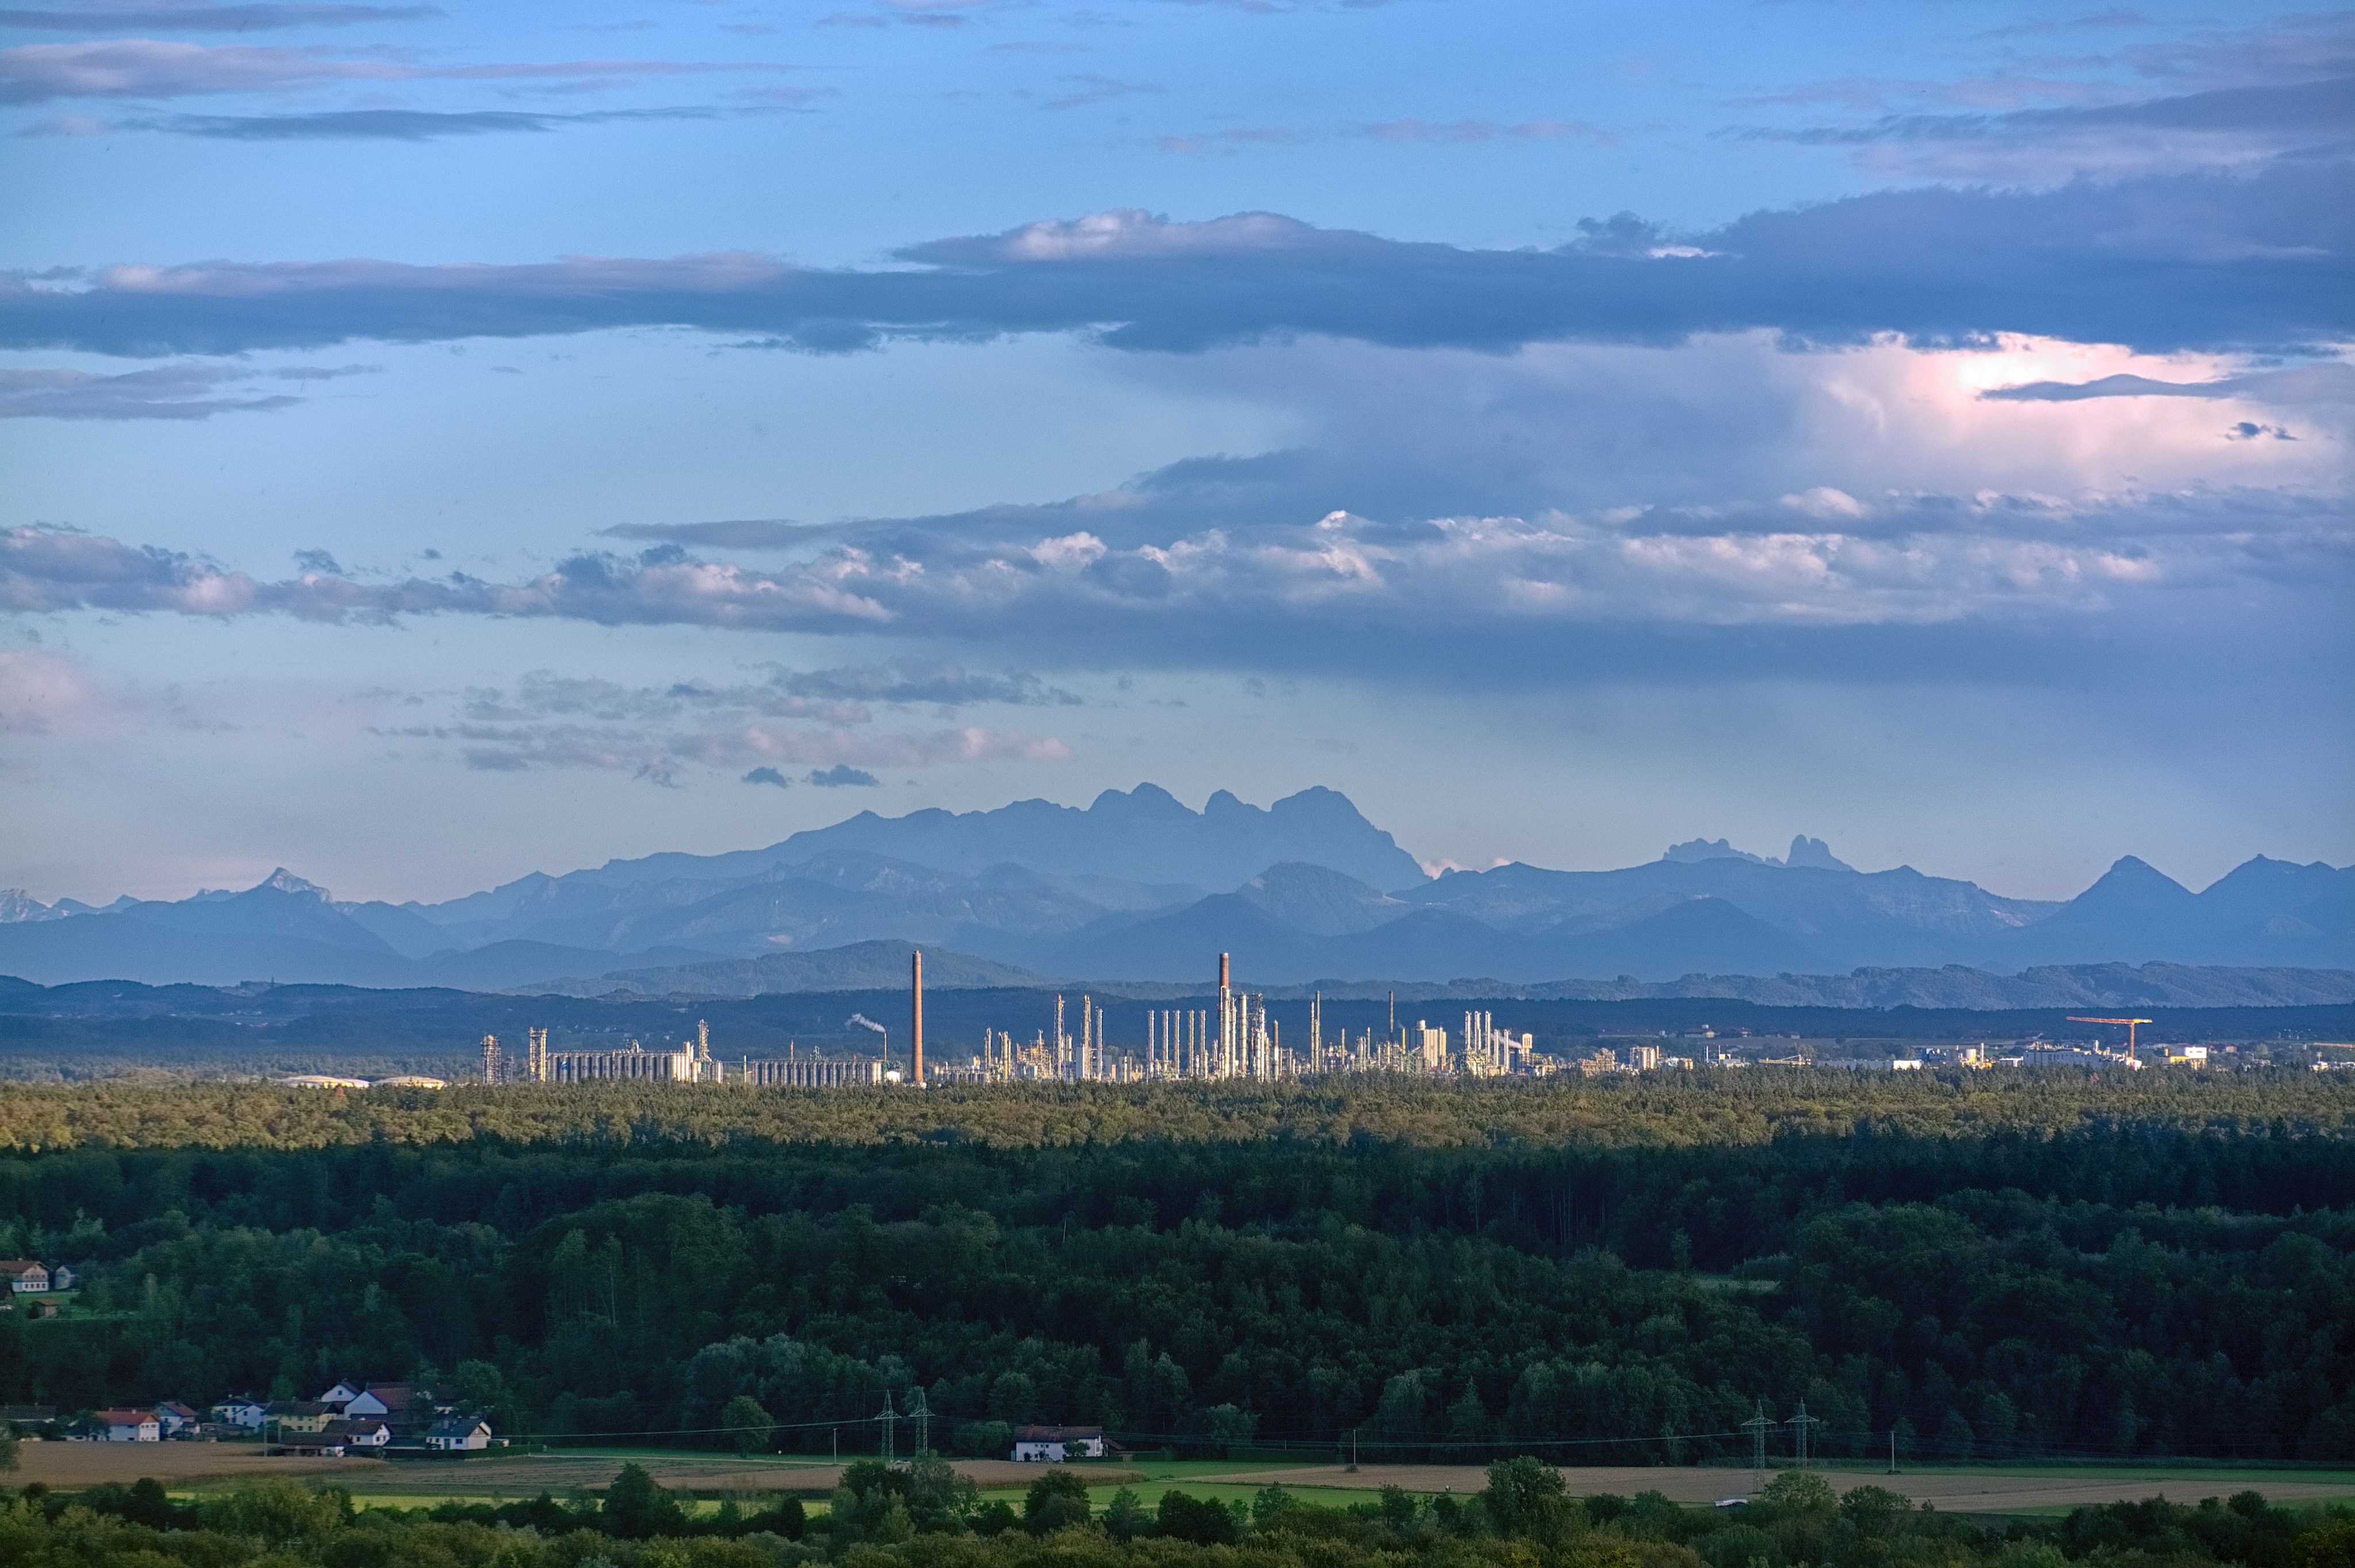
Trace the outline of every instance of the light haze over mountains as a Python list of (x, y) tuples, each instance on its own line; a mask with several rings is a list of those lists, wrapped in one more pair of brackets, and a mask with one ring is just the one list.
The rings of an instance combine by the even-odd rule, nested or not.
[(254, 980), (368, 985), (709, 991), (784, 989), (858, 963), (820, 957), (867, 943), (917, 942), (958, 957), (936, 984), (1013, 983), (1039, 975), (1172, 983), (1199, 979), (1215, 952), (1231, 951), (1248, 983), (1623, 980), (1647, 982), (1964, 966), (2007, 975), (2039, 967), (2168, 964), (2318, 969), (2355, 968), (2355, 869), (2254, 858), (2198, 894), (2130, 856), (2066, 903), (2011, 898), (1907, 867), (1860, 873), (1804, 834), (1779, 858), (1697, 838), (1641, 866), (1573, 873), (1517, 863), (1433, 875), (1336, 790), (1313, 788), (1259, 809), (1220, 789), (1197, 812), (1153, 784), (1105, 792), (1085, 810), (1026, 800), (991, 811), (858, 815), (763, 848), (713, 855), (662, 854), (520, 880), (439, 905), (343, 902), (282, 869), (254, 888), (165, 902), (121, 899), (104, 908), (0, 894), (0, 972), (45, 984), (99, 979), (225, 984)]

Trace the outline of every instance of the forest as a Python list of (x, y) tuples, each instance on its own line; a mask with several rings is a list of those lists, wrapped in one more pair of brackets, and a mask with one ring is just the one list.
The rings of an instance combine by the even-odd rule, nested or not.
[(796, 1500), (748, 1515), (731, 1502), (703, 1515), (630, 1466), (602, 1498), (355, 1510), (347, 1494), (284, 1479), (247, 1482), (226, 1493), (181, 1502), (150, 1480), (60, 1497), (34, 1485), (0, 1503), (0, 1561), (32, 1568), (789, 1568), (838, 1562), (849, 1568), (2342, 1568), (2355, 1561), (2355, 1513), (2273, 1507), (2253, 1490), (2186, 1507), (2161, 1499), (2080, 1509), (2061, 1521), (1986, 1522), (1938, 1512), (1874, 1484), (1838, 1492), (1821, 1473), (1788, 1470), (1741, 1510), (1683, 1509), (1657, 1492), (1570, 1499), (1560, 1472), (1525, 1457), (1490, 1465), (1487, 1487), (1472, 1496), (1416, 1498), (1394, 1488), (1346, 1509), (1316, 1505), (1270, 1485), (1247, 1502), (1222, 1503), (1171, 1489), (1149, 1506), (1127, 1488), (1095, 1508), (1083, 1476), (1059, 1468), (1040, 1477), (1020, 1500), (985, 1503), (935, 1456), (894, 1468), (871, 1460), (848, 1466), (825, 1512), (808, 1519)]
[(2325, 1075), (1862, 1075), (1756, 1068), (1665, 1080), (1120, 1086), (809, 1092), (619, 1085), (350, 1093), (226, 1085), (0, 1086), (0, 1254), (72, 1263), (87, 1280), (70, 1314), (0, 1314), (0, 1400), (83, 1409), (153, 1398), (309, 1397), (341, 1376), (419, 1381), (518, 1436), (729, 1446), (755, 1410), (764, 1443), (807, 1451), (873, 1452), (883, 1400), (924, 1402), (939, 1448), (993, 1454), (1020, 1423), (1102, 1424), (1123, 1444), (1214, 1457), (1246, 1448), (1476, 1461), (1522, 1452), (1583, 1463), (1677, 1463), (1748, 1452), (1742, 1420), (1809, 1413), (1817, 1453), (1950, 1458), (2066, 1455), (2347, 1460), (2355, 1443), (2355, 1087)]

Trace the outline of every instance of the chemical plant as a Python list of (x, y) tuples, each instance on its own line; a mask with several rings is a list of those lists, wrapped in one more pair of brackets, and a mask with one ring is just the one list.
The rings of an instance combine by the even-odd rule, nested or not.
[(696, 1038), (651, 1051), (634, 1040), (619, 1050), (551, 1050), (547, 1029), (532, 1028), (518, 1068), (493, 1035), (481, 1043), (485, 1083), (576, 1083), (618, 1079), (816, 1088), (892, 1083), (1138, 1082), (1178, 1080), (1281, 1080), (1350, 1071), (1497, 1076), (1536, 1071), (1533, 1037), (1497, 1030), (1490, 1012), (1466, 1012), (1457, 1034), (1422, 1020), (1402, 1030), (1392, 1014), (1386, 1032), (1325, 1036), (1321, 995), (1311, 1003), (1306, 1040), (1295, 1050), (1285, 1045), (1263, 998), (1232, 988), (1229, 954), (1220, 954), (1216, 1003), (1211, 1009), (1151, 1011), (1142, 1041), (1113, 1042), (1104, 1012), (1089, 994), (1078, 998), (1075, 1036), (1062, 995), (1055, 998), (1051, 1032), (1041, 1027), (1024, 1044), (1008, 1032), (985, 1030), (980, 1051), (961, 1060), (926, 1062), (922, 952), (912, 958), (910, 991), (911, 1047), (904, 1074), (880, 1056), (855, 1054), (741, 1060), (732, 1066), (711, 1054), (709, 1025), (698, 1022)]

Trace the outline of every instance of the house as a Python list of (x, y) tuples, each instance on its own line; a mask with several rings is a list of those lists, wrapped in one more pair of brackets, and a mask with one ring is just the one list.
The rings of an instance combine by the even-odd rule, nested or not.
[(1070, 1458), (1103, 1458), (1106, 1450), (1102, 1427), (1024, 1426), (1015, 1429), (1012, 1458), (1018, 1462), (1060, 1463)]
[(366, 1388), (366, 1383), (353, 1380), (342, 1380), (317, 1397), (316, 1403), (328, 1407), (338, 1414)]
[(493, 1430), (488, 1421), (477, 1416), (453, 1415), (439, 1416), (428, 1428), (425, 1436), (426, 1447), (445, 1451), (472, 1451), (488, 1448), (493, 1437)]
[(371, 1416), (401, 1427), (413, 1425), (410, 1417), (413, 1409), (423, 1409), (413, 1390), (408, 1383), (365, 1383), (343, 1406), (341, 1413), (347, 1417)]
[(332, 1448), (339, 1452), (357, 1452), (364, 1455), (379, 1452), (391, 1442), (391, 1428), (382, 1420), (372, 1417), (346, 1418), (331, 1420), (317, 1435), (315, 1441), (323, 1450)]
[(106, 1440), (112, 1442), (159, 1442), (163, 1430), (155, 1412), (146, 1409), (112, 1409), (94, 1413), (94, 1422), (105, 1428)]
[(168, 1439), (193, 1433), (201, 1421), (200, 1414), (191, 1407), (176, 1400), (159, 1403), (155, 1413), (165, 1438)]
[(295, 1435), (315, 1435), (339, 1413), (323, 1402), (283, 1401), (272, 1403), (265, 1408), (264, 1425), (277, 1430), (282, 1436)]
[(50, 1287), (57, 1291), (72, 1291), (80, 1285), (80, 1271), (62, 1264), (50, 1271)]
[(48, 1270), (37, 1261), (26, 1259), (0, 1259), (0, 1281), (5, 1281), (12, 1294), (28, 1294), (44, 1293), (51, 1289), (51, 1277)]
[(250, 1396), (231, 1396), (213, 1405), (209, 1413), (214, 1419), (225, 1425), (258, 1432), (266, 1420), (269, 1405)]

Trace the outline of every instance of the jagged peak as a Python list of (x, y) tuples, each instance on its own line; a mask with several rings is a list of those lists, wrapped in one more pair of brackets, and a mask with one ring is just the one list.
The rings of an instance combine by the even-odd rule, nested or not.
[(282, 865), (250, 891), (256, 892), (267, 889), (288, 894), (315, 896), (324, 902), (329, 900), (328, 889), (294, 874)]

